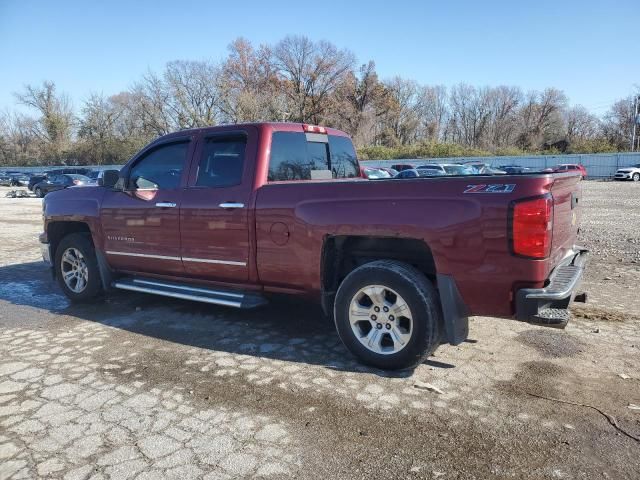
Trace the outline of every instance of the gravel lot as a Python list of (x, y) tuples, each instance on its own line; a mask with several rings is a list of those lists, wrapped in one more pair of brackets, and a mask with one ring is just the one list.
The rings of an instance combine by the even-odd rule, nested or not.
[[(0, 478), (255, 478), (558, 478), (640, 479), (640, 442), (625, 435), (593, 408), (557, 402), (551, 398), (596, 407), (614, 417), (621, 430), (640, 437), (640, 381), (640, 302), (636, 293), (640, 277), (640, 185), (585, 181), (581, 242), (593, 252), (583, 288), (589, 294), (589, 303), (575, 309), (576, 316), (564, 332), (534, 327), (513, 321), (473, 317), (470, 341), (458, 347), (445, 346), (415, 371), (391, 374), (363, 367), (353, 361), (316, 307), (278, 300), (263, 310), (244, 312), (132, 293), (115, 293), (96, 305), (72, 306), (66, 301), (40, 259), (36, 237), (41, 227), (40, 199), (4, 199), (5, 188), (0, 189)], [(420, 381), (436, 389), (416, 388)]]

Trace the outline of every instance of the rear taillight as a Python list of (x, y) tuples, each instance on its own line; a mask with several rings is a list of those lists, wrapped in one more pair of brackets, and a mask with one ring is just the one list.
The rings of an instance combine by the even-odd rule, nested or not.
[(541, 197), (513, 202), (511, 206), (511, 228), (510, 237), (512, 250), (514, 254), (527, 257), (540, 259), (548, 257), (551, 249), (553, 218), (553, 198), (549, 195)]

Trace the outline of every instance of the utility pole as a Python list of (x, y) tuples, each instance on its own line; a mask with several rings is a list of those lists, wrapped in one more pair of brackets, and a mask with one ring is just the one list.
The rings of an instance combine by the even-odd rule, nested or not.
[(640, 95), (635, 97), (634, 104), (634, 109), (633, 107), (634, 112), (632, 120), (633, 121), (632, 132), (631, 147), (631, 151), (634, 152), (636, 148), (636, 140), (637, 136), (636, 135), (638, 122), (640, 119), (639, 115), (639, 111)]

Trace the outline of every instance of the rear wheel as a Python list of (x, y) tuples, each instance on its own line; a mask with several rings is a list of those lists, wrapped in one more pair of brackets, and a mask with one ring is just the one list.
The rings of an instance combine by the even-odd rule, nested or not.
[(636, 172), (637, 173), (634, 173), (632, 177), (633, 181), (640, 181), (640, 173)]
[(73, 302), (86, 302), (96, 297), (101, 291), (101, 283), (97, 261), (93, 245), (87, 235), (77, 233), (68, 235), (61, 240), (56, 250), (55, 265), (57, 279), (66, 296)]
[(41, 198), (43, 197), (43, 193), (40, 187), (39, 187), (35, 189), (35, 193), (36, 197)]
[(361, 266), (354, 270), (344, 279), (337, 292), (334, 309), (334, 317), (339, 336), (347, 348), (357, 357), (366, 364), (385, 369), (397, 369), (413, 367), (420, 363), (436, 349), (440, 342), (441, 316), (437, 292), (431, 283), (420, 271), (405, 263), (389, 260), (378, 260)]

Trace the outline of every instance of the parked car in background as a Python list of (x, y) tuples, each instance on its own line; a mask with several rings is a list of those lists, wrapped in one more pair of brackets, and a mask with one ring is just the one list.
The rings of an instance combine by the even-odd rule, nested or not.
[(47, 175), (45, 174), (37, 174), (35, 175), (31, 175), (29, 179), (29, 181), (27, 187), (29, 191), (33, 191), (35, 185), (47, 179)]
[(415, 169), (415, 165), (411, 164), (395, 164), (391, 166), (391, 168), (399, 172), (410, 169)]
[(503, 165), (499, 167), (499, 168), (504, 171), (508, 174), (518, 174), (525, 173), (533, 171), (531, 168), (518, 165)]
[(380, 170), (387, 172), (391, 177), (395, 177), (398, 173), (398, 171), (392, 168), (384, 167), (376, 167)]
[(439, 172), (444, 175), (446, 172), (443, 166), (439, 164), (433, 163), (429, 164), (421, 165), (417, 167), (416, 166), (416, 170), (421, 171), (425, 170), (429, 170)]
[(417, 170), (429, 170), (441, 172), (442, 174), (449, 175), (473, 175), (478, 173), (471, 167), (466, 165), (458, 164), (445, 164), (431, 163), (423, 165), (417, 167)]
[(361, 167), (361, 172), (363, 177), (369, 179), (374, 179), (391, 178), (391, 175), (387, 172), (379, 168), (369, 167)]
[(103, 177), (104, 175), (105, 169), (91, 169), (86, 175), (90, 180), (90, 185), (98, 185)]
[(471, 167), (466, 165), (458, 164), (442, 164), (446, 174), (449, 175), (474, 175), (478, 173)]
[(53, 169), (46, 173), (59, 174), (73, 174), (86, 176), (92, 169), (85, 167), (64, 167), (60, 168)]
[(37, 197), (41, 198), (52, 191), (60, 190), (75, 186), (89, 185), (91, 180), (87, 177), (83, 175), (73, 174), (64, 174), (60, 175), (50, 175), (44, 180), (34, 185), (34, 189), (33, 190)]
[(11, 186), (12, 178), (8, 175), (4, 173), (0, 173), (0, 186)]
[(27, 174), (20, 172), (9, 172), (8, 175), (10, 178), (10, 186), (26, 186), (28, 183), (29, 178)]
[(586, 168), (582, 165), (578, 164), (560, 164), (554, 167), (552, 171), (556, 173), (560, 173), (569, 171), (573, 172), (580, 171), (583, 179), (587, 179), (587, 172)]
[(393, 178), (402, 179), (410, 178), (427, 177), (443, 176), (446, 174), (443, 172), (438, 170), (428, 169), (408, 169), (401, 171)]
[(463, 164), (469, 166), (475, 170), (475, 173), (479, 174), (488, 175), (486, 174), (493, 175), (503, 174), (507, 173), (503, 170), (493, 167), (489, 164), (482, 162), (474, 161), (470, 161)]
[(625, 180), (640, 181), (640, 164), (636, 164), (629, 167), (624, 167), (617, 170), (614, 179), (617, 180)]

